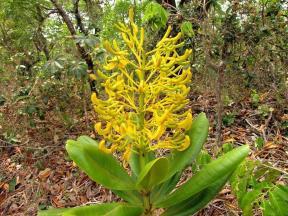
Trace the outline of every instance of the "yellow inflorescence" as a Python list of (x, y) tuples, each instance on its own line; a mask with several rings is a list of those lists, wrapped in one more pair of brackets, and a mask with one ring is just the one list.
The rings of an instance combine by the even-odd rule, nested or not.
[(111, 43), (105, 42), (104, 47), (112, 56), (102, 68), (107, 72), (97, 71), (97, 79), (101, 79), (107, 96), (103, 99), (93, 93), (91, 98), (94, 108), (98, 115), (100, 121), (95, 124), (95, 131), (104, 138), (99, 144), (99, 148), (108, 153), (111, 153), (117, 150), (123, 152), (123, 156), (127, 160), (132, 149), (148, 151), (162, 148), (169, 149), (185, 150), (190, 144), (189, 136), (185, 135), (185, 131), (191, 127), (192, 120), (192, 116), (189, 110), (185, 109), (188, 102), (187, 95), (190, 89), (187, 86), (190, 82), (192, 75), (189, 66), (188, 58), (192, 51), (187, 49), (183, 55), (179, 55), (176, 50), (184, 45), (178, 42), (182, 34), (180, 33), (175, 37), (168, 37), (171, 31), (171, 27), (169, 27), (163, 38), (157, 43), (156, 48), (149, 52), (145, 52), (143, 47), (144, 39), (144, 28), (139, 29), (133, 21), (133, 11), (129, 10), (130, 24), (126, 25), (122, 23), (116, 25), (120, 32), (128, 50), (121, 50), (115, 40)]

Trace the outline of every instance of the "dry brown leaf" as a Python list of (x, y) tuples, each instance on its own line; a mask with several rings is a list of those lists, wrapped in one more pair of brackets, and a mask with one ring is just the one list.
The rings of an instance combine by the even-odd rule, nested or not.
[(288, 114), (284, 114), (281, 118), (281, 120), (286, 121), (288, 121)]
[(0, 189), (1, 189), (5, 191), (9, 191), (9, 184), (2, 182), (0, 182)]
[(45, 180), (46, 179), (50, 176), (51, 172), (52, 172), (50, 168), (46, 168), (45, 170), (41, 171), (40, 171), (38, 176), (41, 180)]
[(267, 142), (264, 147), (265, 149), (269, 149), (278, 148), (281, 146), (277, 144), (276, 144), (273, 142)]

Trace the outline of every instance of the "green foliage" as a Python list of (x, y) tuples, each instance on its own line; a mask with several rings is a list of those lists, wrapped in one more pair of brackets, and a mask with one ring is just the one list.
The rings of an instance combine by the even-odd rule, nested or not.
[[(121, 190), (132, 190), (136, 188), (135, 183), (120, 165), (117, 160), (110, 155), (103, 152), (98, 149), (98, 144), (92, 141), (88, 142), (82, 138), (81, 138), (76, 141), (68, 140), (66, 148), (71, 158), (81, 169), (85, 171), (90, 178), (95, 181), (110, 189)], [(97, 172), (94, 172), (96, 168)]]
[(139, 25), (142, 23), (141, 17), (143, 16), (143, 11), (149, 1), (143, 1), (140, 5), (140, 3), (131, 4), (131, 1), (127, 0), (119, 0), (115, 2), (115, 4), (106, 2), (103, 12), (102, 26), (101, 37), (101, 38), (106, 40), (112, 38), (110, 37), (117, 39), (119, 38), (118, 32), (116, 31), (115, 24), (119, 23), (120, 22), (125, 22), (126, 19), (127, 21), (128, 15), (127, 17), (127, 12), (131, 6), (134, 10), (135, 16), (135, 23)]
[(288, 120), (283, 120), (285, 121), (281, 122), (281, 128), (284, 132), (284, 136), (288, 137)]
[(194, 35), (194, 33), (193, 28), (191, 22), (188, 22), (186, 21), (182, 23), (180, 28), (183, 35), (190, 37), (193, 37)]
[[(63, 6), (76, 30), (76, 35), (72, 37), (66, 25), (51, 3), (46, 0), (2, 0), (0, 4), (0, 85), (5, 91), (0, 97), (0, 106), (11, 101), (22, 106), (18, 108), (18, 114), (28, 120), (29, 126), (37, 127), (34, 118), (44, 119), (45, 109), (53, 108), (67, 127), (70, 128), (77, 123), (67, 110), (67, 103), (76, 106), (75, 98), (81, 98), (86, 86), (82, 83), (87, 81), (87, 65), (77, 52), (75, 42), (86, 48), (87, 54), (93, 53), (93, 60), (97, 67), (106, 61), (106, 55), (101, 48), (93, 50), (98, 44), (100, 39), (119, 39), (113, 25), (119, 21), (127, 22), (127, 10), (132, 6), (135, 10), (135, 23), (139, 25), (147, 24), (144, 29), (161, 30), (149, 37), (145, 43), (153, 47), (153, 43), (162, 33), (161, 29), (165, 29), (168, 21), (173, 25), (173, 34), (180, 30), (186, 37), (185, 44), (193, 49), (191, 64), (197, 80), (205, 80), (204, 84), (200, 82), (196, 86), (206, 85), (211, 78), (209, 62), (217, 64), (222, 61), (227, 62), (225, 73), (225, 89), (238, 84), (241, 88), (254, 86), (249, 100), (261, 117), (266, 118), (273, 111), (270, 106), (260, 103), (260, 87), (270, 91), (276, 89), (280, 92), (282, 102), (286, 106), (287, 78), (287, 4), (279, 0), (248, 1), (244, 0), (239, 5), (237, 1), (226, 1), (212, 0), (203, 5), (201, 1), (192, 1), (177, 8), (177, 14), (170, 14), (159, 4), (149, 1), (131, 3), (127, 0), (120, 0), (113, 3), (107, 1), (103, 4), (98, 1), (80, 1), (80, 14), (89, 35), (81, 34), (74, 18), (72, 1), (57, 1)], [(188, 133), (191, 140), (190, 148), (182, 152), (172, 151), (167, 154), (167, 165), (165, 159), (155, 158), (155, 154), (150, 152), (143, 157), (133, 152), (129, 162), (131, 173), (131, 178), (120, 165), (109, 156), (99, 153), (96, 142), (87, 137), (81, 137), (76, 141), (70, 141), (67, 147), (78, 165), (82, 169), (95, 181), (101, 183), (130, 204), (141, 206), (147, 201), (142, 200), (148, 192), (153, 203), (171, 196), (184, 168), (192, 164), (193, 174), (205, 175), (200, 171), (205, 170), (212, 160), (208, 153), (201, 150), (208, 134), (208, 121), (203, 113), (193, 120), (193, 127)], [(287, 186), (276, 185), (275, 180), (280, 173), (248, 161), (244, 167), (238, 169), (232, 180), (240, 205), (246, 215), (253, 214), (253, 209), (260, 208), (264, 215), (282, 215), (287, 205)], [(228, 171), (224, 176), (205, 186), (202, 190), (191, 195), (190, 186), (184, 186), (190, 189), (189, 196), (164, 210), (166, 215), (191, 215), (207, 204), (221, 189), (230, 174)], [(142, 210), (133, 206), (113, 204), (102, 208), (110, 208), (108, 215), (120, 215), (130, 211), (139, 214)], [(1, 134), (6, 142), (19, 143), (14, 129)], [(83, 214), (91, 211), (100, 211), (101, 207), (81, 208), (84, 210), (62, 210), (69, 212), (65, 215)], [(235, 121), (235, 113), (227, 113), (223, 119), (224, 125), (229, 126)], [(281, 121), (281, 134), (287, 136), (288, 121)], [(265, 143), (260, 136), (255, 142), (256, 149), (261, 149)], [(6, 84), (15, 81), (16, 88), (10, 90)], [(223, 145), (223, 153), (231, 150), (231, 145)], [(97, 159), (92, 151), (101, 158), (108, 161), (106, 165)], [(45, 43), (50, 56), (46, 57), (44, 49)], [(12, 92), (14, 96), (11, 100), (5, 92)], [(72, 98), (72, 90), (81, 92)], [(239, 92), (232, 87), (231, 93)], [(39, 78), (41, 84), (34, 83)], [(101, 90), (101, 82), (96, 89)], [(233, 103), (229, 98), (227, 105)], [(114, 168), (106, 167), (111, 163)], [(158, 176), (157, 169), (162, 169)], [(82, 114), (80, 107), (77, 112)], [(280, 106), (285, 112), (285, 106)], [(207, 60), (207, 52), (210, 56)]]
[(6, 98), (4, 96), (0, 95), (0, 106), (3, 106), (5, 103), (6, 102)]
[(264, 201), (262, 205), (263, 211), (263, 215), (266, 216), (284, 216), (288, 215), (287, 211), (288, 201), (288, 186), (278, 185), (280, 186), (276, 186), (270, 191), (269, 192), (268, 197), (269, 195), (269, 199)]
[(260, 113), (261, 117), (265, 118), (266, 117), (270, 114), (269, 113), (273, 111), (273, 108), (266, 104), (265, 104), (258, 106), (258, 110), (257, 108), (259, 115)]
[(238, 167), (234, 173), (231, 178), (231, 183), (232, 189), (236, 196), (240, 207), (242, 210), (244, 216), (250, 216), (254, 215), (254, 211), (257, 209), (261, 210), (264, 215), (278, 215), (283, 216), (287, 215), (287, 206), (288, 202), (287, 197), (287, 186), (276, 185), (276, 182), (280, 175), (280, 171), (276, 170), (272, 167), (266, 165), (258, 161), (246, 160)]
[(215, 197), (225, 184), (228, 179), (229, 176), (224, 176), (218, 180), (202, 191), (192, 196), (188, 199), (176, 205), (174, 205), (170, 207), (165, 211), (163, 215), (168, 216), (175, 216), (173, 215), (182, 216), (187, 216), (195, 214), (198, 211), (204, 207)]
[(163, 181), (163, 180), (166, 176), (168, 171), (168, 162), (167, 158), (158, 158), (146, 164), (142, 171), (140, 173), (137, 180), (137, 184), (146, 189), (152, 188)]
[(143, 210), (139, 207), (137, 207), (125, 204), (119, 203), (111, 203), (107, 204), (103, 204), (87, 206), (80, 207), (69, 209), (54, 209), (47, 211), (42, 211), (37, 215), (42, 216), (52, 216), (50, 215), (57, 216), (67, 216), (78, 215), (93, 216), (97, 215), (118, 216), (136, 216), (141, 215), (141, 214)]
[(265, 140), (261, 137), (257, 137), (255, 141), (255, 146), (257, 149), (261, 149), (264, 145), (265, 144)]
[(256, 90), (253, 89), (251, 95), (251, 101), (253, 106), (256, 107), (257, 107), (260, 101), (260, 97)]
[(223, 176), (231, 174), (237, 167), (240, 162), (248, 155), (249, 150), (248, 146), (243, 146), (231, 151), (222, 156), (208, 164), (200, 171), (188, 181), (184, 184), (179, 187), (176, 191), (161, 199), (154, 204), (158, 207), (168, 207), (176, 204), (187, 199), (192, 196), (200, 192), (204, 189), (208, 187), (214, 182)]
[(169, 169), (167, 177), (171, 177), (179, 171), (180, 171), (186, 166), (192, 162), (197, 156), (201, 150), (203, 145), (207, 138), (209, 127), (209, 122), (204, 113), (200, 113), (193, 121), (191, 128), (188, 132), (190, 139), (191, 144), (188, 149), (187, 149), (183, 152), (172, 152), (168, 159), (169, 159), (171, 165)]
[(154, 29), (158, 29), (165, 28), (167, 23), (169, 14), (168, 13), (161, 5), (153, 1), (146, 6), (144, 14), (143, 21), (150, 24)]
[(222, 119), (223, 125), (225, 126), (229, 126), (233, 124), (235, 120), (235, 113), (232, 113), (228, 112), (227, 114), (226, 112)]
[(16, 188), (17, 180), (15, 176), (9, 183), (9, 192), (11, 192), (15, 191), (15, 186)]
[[(248, 154), (249, 148), (245, 146), (235, 149), (210, 162), (210, 157), (204, 155), (197, 157), (206, 139), (209, 125), (206, 116), (202, 112), (193, 122), (192, 127), (187, 133), (190, 137), (191, 147), (182, 152), (173, 152), (166, 157), (160, 157), (152, 160), (153, 156), (146, 160), (140, 155), (134, 155), (134, 157), (140, 157), (140, 163), (145, 163), (139, 166), (139, 171), (134, 173), (135, 180), (127, 174), (114, 157), (113, 155), (105, 153), (100, 150), (97, 142), (86, 136), (80, 136), (77, 141), (69, 140), (66, 145), (66, 148), (70, 157), (90, 178), (108, 188), (125, 200), (128, 204), (120, 203), (102, 204), (94, 206), (79, 207), (70, 209), (65, 209), (41, 211), (39, 215), (88, 215), (92, 214), (103, 215), (143, 215), (150, 215), (155, 208), (165, 208), (165, 215), (190, 215), (197, 212), (213, 199), (224, 185), (232, 173)], [(196, 171), (192, 178), (171, 193), (178, 182), (182, 170), (196, 158), (200, 158), (196, 160), (202, 164), (200, 171)]]

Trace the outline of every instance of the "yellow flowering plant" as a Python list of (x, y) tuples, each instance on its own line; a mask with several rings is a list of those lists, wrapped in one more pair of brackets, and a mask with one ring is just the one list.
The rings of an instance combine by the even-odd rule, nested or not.
[(130, 27), (122, 23), (117, 25), (127, 49), (121, 51), (115, 39), (111, 45), (109, 42), (104, 42), (104, 46), (108, 52), (113, 56), (107, 60), (103, 68), (107, 73), (98, 70), (99, 78), (103, 80), (103, 86), (105, 89), (106, 97), (101, 99), (94, 92), (91, 98), (95, 110), (100, 120), (95, 126), (96, 133), (103, 137), (99, 144), (99, 148), (105, 152), (110, 153), (117, 150), (124, 153), (124, 159), (128, 160), (130, 154), (133, 148), (137, 153), (144, 152), (153, 151), (157, 149), (173, 149), (182, 151), (189, 147), (190, 143), (189, 136), (184, 133), (191, 127), (192, 119), (191, 111), (185, 109), (188, 103), (187, 95), (190, 89), (187, 87), (190, 82), (192, 74), (190, 70), (188, 58), (192, 51), (187, 49), (183, 55), (179, 55), (176, 50), (184, 44), (178, 42), (181, 37), (181, 32), (175, 37), (170, 38), (171, 27), (169, 27), (162, 40), (158, 42), (155, 49), (147, 53), (143, 47), (144, 43), (144, 28), (138, 29), (133, 20), (133, 15), (131, 11), (130, 16)]
[[(197, 157), (207, 137), (209, 124), (204, 112), (192, 120), (192, 113), (187, 107), (189, 101), (187, 97), (190, 90), (189, 85), (192, 76), (189, 64), (189, 57), (192, 51), (188, 49), (181, 55), (178, 51), (183, 45), (180, 32), (174, 37), (170, 37), (171, 27), (167, 29), (166, 33), (153, 50), (149, 51), (144, 50), (145, 32), (143, 27), (139, 28), (133, 21), (133, 11), (129, 10), (129, 24), (117, 23), (125, 48), (121, 49), (119, 44), (114, 40), (112, 43), (105, 41), (103, 45), (106, 51), (110, 54), (102, 68), (98, 70), (96, 74), (90, 77), (102, 83), (104, 94), (93, 93), (91, 98), (98, 120), (95, 125), (95, 131), (101, 138), (99, 142), (83, 135), (76, 140), (68, 140), (66, 148), (70, 157), (91, 179), (110, 189), (123, 200), (122, 202), (87, 206), (68, 209), (54, 209), (40, 212), (40, 215), (124, 215), (130, 216), (147, 215), (192, 215), (209, 203), (224, 185), (232, 173), (248, 154), (249, 150), (247, 146), (240, 147), (229, 152), (208, 164), (180, 186), (176, 187), (180, 179), (182, 171)], [(121, 155), (120, 163), (113, 155)]]

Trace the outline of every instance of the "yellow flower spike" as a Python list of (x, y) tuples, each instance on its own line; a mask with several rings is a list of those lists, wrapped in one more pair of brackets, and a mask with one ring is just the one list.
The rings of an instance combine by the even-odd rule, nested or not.
[(141, 80), (138, 88), (139, 93), (144, 93), (145, 92), (145, 88), (144, 85), (145, 85), (143, 80)]
[(181, 148), (176, 149), (179, 151), (183, 151), (187, 149), (190, 145), (190, 137), (187, 135), (186, 135), (183, 141), (183, 144), (179, 147)]
[(142, 49), (140, 50), (144, 49), (141, 47), (143, 47), (144, 39), (144, 29), (145, 28), (141, 27), (141, 33), (139, 45), (138, 49)]
[(192, 124), (192, 115), (189, 111), (185, 119), (182, 121), (178, 123), (178, 127), (186, 130), (189, 130)]
[(171, 38), (172, 43), (173, 42), (176, 42), (181, 38), (182, 34), (180, 31), (174, 38)]
[(109, 52), (112, 54), (115, 54), (115, 52), (112, 48), (109, 42), (108, 41), (104, 41), (103, 43), (103, 47)]
[(118, 145), (117, 144), (113, 144), (110, 149), (112, 154), (114, 151), (115, 153), (116, 148), (117, 150)]
[(108, 70), (108, 71), (113, 70), (116, 66), (117, 68), (117, 63), (115, 62), (110, 62), (110, 63), (104, 66), (103, 65), (103, 69)]
[(130, 24), (134, 23), (134, 11), (132, 7), (129, 8), (129, 14), (128, 12), (130, 22), (132, 23)]
[(119, 53), (120, 49), (121, 48), (119, 48), (116, 40), (114, 38), (113, 42), (113, 46), (116, 52), (117, 50)]
[(135, 41), (138, 41), (137, 36), (138, 32), (138, 28), (137, 25), (136, 25), (133, 23), (131, 23), (133, 30), (133, 37)]
[(192, 54), (192, 50), (188, 49), (184, 51), (186, 52), (181, 56), (178, 58), (179, 63), (184, 61), (187, 60), (188, 57)]
[(118, 22), (116, 25), (115, 23), (115, 27), (121, 32), (126, 32), (127, 31), (124, 27), (123, 29), (123, 25), (122, 27)]
[(132, 41), (130, 41), (125, 33), (122, 33), (121, 35), (124, 41), (130, 49), (134, 47), (132, 46), (134, 45)]
[(112, 123), (108, 122), (105, 129), (102, 129), (102, 124), (103, 123), (99, 122), (95, 124), (95, 131), (100, 135), (105, 135), (109, 133), (110, 133), (111, 129), (111, 124)]
[(96, 80), (97, 78), (95, 74), (89, 74), (89, 78), (92, 80)]
[(157, 123), (161, 125), (166, 121), (170, 112), (171, 111), (167, 109), (167, 111), (166, 109), (164, 113), (160, 118), (157, 114), (157, 112), (155, 117), (157, 122)]
[(98, 101), (97, 96), (97, 95), (94, 91), (91, 96), (91, 100), (93, 104), (97, 104)]
[(101, 140), (99, 143), (99, 150), (100, 150), (105, 153), (110, 154), (112, 153), (112, 150), (107, 148), (105, 145), (105, 140)]
[[(133, 10), (129, 10), (129, 24), (119, 23), (116, 27), (120, 31), (125, 48), (119, 47), (116, 41), (110, 42), (104, 42), (104, 47), (110, 54), (105, 62), (96, 74), (96, 78), (104, 80), (101, 85), (104, 87), (105, 92), (99, 96), (92, 94), (91, 98), (95, 112), (97, 112), (98, 121), (107, 126), (103, 128), (98, 122), (95, 126), (96, 130), (102, 137), (100, 148), (105, 152), (110, 153), (116, 151), (122, 153), (123, 160), (128, 160), (131, 149), (139, 150), (139, 148), (148, 150), (167, 149), (183, 150), (190, 146), (189, 137), (185, 137), (184, 132), (191, 126), (192, 116), (187, 110), (188, 99), (186, 98), (190, 90), (188, 86), (192, 76), (189, 66), (189, 58), (191, 51), (187, 50), (183, 53), (178, 53), (180, 47), (184, 45), (179, 34), (175, 37), (169, 37), (172, 28), (169, 26), (163, 38), (157, 43), (156, 48), (148, 52), (144, 48), (145, 32), (143, 28), (138, 28), (133, 20), (134, 18)], [(105, 145), (105, 140), (114, 144), (108, 149)], [(108, 73), (102, 73), (103, 69)]]
[(159, 125), (157, 129), (150, 137), (151, 140), (157, 140), (161, 137), (165, 130), (165, 129), (163, 125)]
[(126, 149), (123, 154), (123, 158), (125, 161), (129, 161), (131, 153), (131, 145), (128, 145), (126, 148)]
[[(108, 75), (107, 77), (102, 71), (98, 70), (97, 69), (97, 73), (98, 77), (105, 80), (108, 79)], [(96, 75), (95, 77), (97, 78)]]
[(164, 41), (165, 43), (165, 41), (171, 32), (172, 29), (171, 26), (168, 26), (167, 30), (162, 39), (157, 43), (156, 47), (160, 47), (163, 43)]
[(119, 128), (119, 132), (122, 134), (126, 134), (127, 132), (126, 127), (127, 126), (123, 123), (122, 122)]
[(192, 78), (192, 74), (190, 70), (190, 68), (186, 69), (184, 69), (182, 73), (182, 74), (175, 78), (171, 79), (171, 82), (179, 85), (188, 83), (191, 79)]

